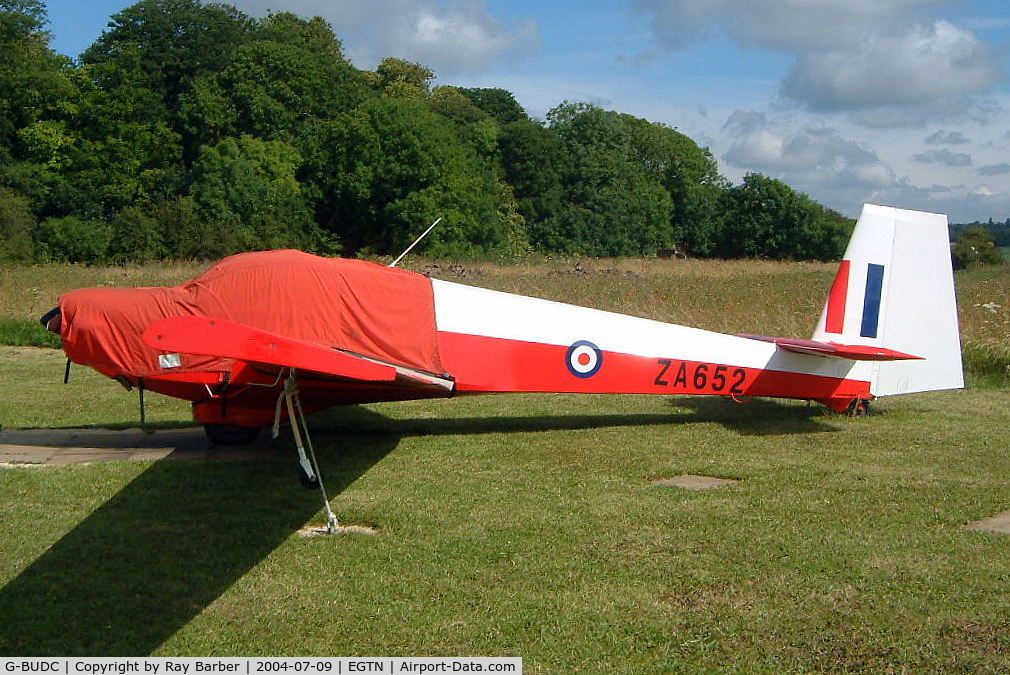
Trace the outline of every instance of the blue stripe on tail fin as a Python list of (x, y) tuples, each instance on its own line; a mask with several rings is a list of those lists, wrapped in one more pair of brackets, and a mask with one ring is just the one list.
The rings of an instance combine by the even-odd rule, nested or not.
[(873, 338), (877, 337), (882, 294), (884, 271), (884, 265), (868, 264), (860, 335), (864, 337)]

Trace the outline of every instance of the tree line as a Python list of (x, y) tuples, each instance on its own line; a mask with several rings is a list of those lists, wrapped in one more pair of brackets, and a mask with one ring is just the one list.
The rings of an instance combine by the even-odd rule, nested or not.
[(971, 223), (949, 224), (950, 238), (952, 242), (958, 241), (964, 234), (968, 230), (976, 231), (980, 228), (986, 231), (996, 247), (1010, 247), (1010, 217), (1003, 222), (998, 222), (989, 217), (987, 222), (976, 221)]
[(852, 222), (777, 180), (753, 172), (735, 186), (720, 174), (712, 153), (672, 127), (584, 103), (562, 102), (542, 120), (532, 119), (506, 89), (434, 86), (434, 73), (423, 65), (387, 57), (372, 71), (357, 69), (346, 59), (331, 26), (319, 17), (305, 18), (284, 12), (253, 19), (230, 5), (188, 0), (143, 0), (112, 16), (108, 28), (75, 62), (51, 50), (45, 5), (39, 0), (0, 0), (0, 260), (91, 262), (122, 262), (169, 258), (213, 258), (245, 250), (293, 247), (331, 255), (393, 254), (403, 249), (425, 225), (441, 215), (443, 222), (424, 243), (428, 254), (443, 256), (540, 252), (595, 256), (644, 256), (671, 249), (695, 256), (835, 259), (842, 253)]

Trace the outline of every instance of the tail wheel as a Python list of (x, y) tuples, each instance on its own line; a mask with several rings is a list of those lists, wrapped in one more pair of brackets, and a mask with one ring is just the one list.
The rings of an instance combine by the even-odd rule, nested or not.
[(850, 404), (846, 411), (847, 414), (853, 417), (860, 417), (868, 415), (870, 410), (870, 399), (854, 399)]
[(232, 425), (212, 424), (205, 424), (204, 427), (207, 437), (216, 445), (229, 446), (246, 445), (255, 441), (261, 431), (261, 427), (252, 427)]

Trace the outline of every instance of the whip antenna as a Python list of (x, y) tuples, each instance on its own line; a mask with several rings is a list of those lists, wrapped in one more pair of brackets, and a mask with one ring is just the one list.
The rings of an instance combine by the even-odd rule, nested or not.
[(418, 243), (426, 236), (430, 233), (430, 231), (443, 219), (439, 217), (412, 243), (388, 266), (391, 267), (395, 267)]

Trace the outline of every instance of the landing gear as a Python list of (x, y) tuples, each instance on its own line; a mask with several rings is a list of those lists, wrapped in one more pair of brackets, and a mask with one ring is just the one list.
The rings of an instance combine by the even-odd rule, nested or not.
[(860, 417), (868, 415), (870, 410), (870, 399), (853, 399), (852, 401), (846, 410), (846, 414), (853, 417)]
[(304, 466), (299, 462), (298, 467), (298, 474), (301, 484), (305, 489), (312, 490), (320, 488), (321, 476), (318, 474), (314, 474), (310, 475), (306, 470)]
[(261, 430), (261, 427), (252, 427), (232, 425), (214, 424), (204, 424), (205, 433), (214, 445), (230, 446), (245, 445), (252, 443), (258, 436)]
[(286, 407), (288, 417), (298, 456), (298, 467), (300, 479), (303, 486), (309, 489), (318, 488), (322, 496), (327, 522), (326, 532), (333, 535), (338, 531), (339, 523), (330, 506), (312, 444), (298, 390), (295, 369), (290, 367), (284, 384), (284, 388), (277, 402), (273, 432), (275, 439), (279, 433), (282, 409)]

